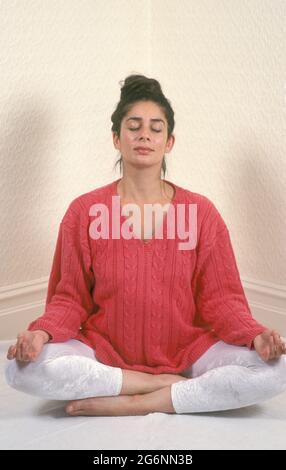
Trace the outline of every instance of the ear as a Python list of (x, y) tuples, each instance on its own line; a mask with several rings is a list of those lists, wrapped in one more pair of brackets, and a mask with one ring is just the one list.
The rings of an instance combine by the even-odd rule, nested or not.
[(112, 133), (113, 139), (113, 143), (115, 148), (119, 150), (120, 150), (120, 140), (116, 132), (113, 131)]
[(175, 137), (172, 133), (167, 141), (165, 149), (165, 153), (169, 153), (172, 149), (174, 145), (175, 141)]

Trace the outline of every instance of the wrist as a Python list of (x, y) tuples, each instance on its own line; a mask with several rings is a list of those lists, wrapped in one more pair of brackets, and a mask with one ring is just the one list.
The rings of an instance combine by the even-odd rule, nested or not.
[(44, 341), (44, 343), (47, 343), (51, 338), (51, 337), (48, 332), (47, 332), (44, 330), (34, 330), (34, 334), (35, 333), (43, 337)]

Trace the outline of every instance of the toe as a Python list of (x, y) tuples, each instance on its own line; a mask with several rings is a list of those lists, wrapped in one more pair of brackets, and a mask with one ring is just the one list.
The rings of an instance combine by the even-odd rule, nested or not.
[(78, 407), (76, 403), (77, 402), (71, 402), (66, 406), (65, 411), (69, 414), (73, 414), (77, 411)]

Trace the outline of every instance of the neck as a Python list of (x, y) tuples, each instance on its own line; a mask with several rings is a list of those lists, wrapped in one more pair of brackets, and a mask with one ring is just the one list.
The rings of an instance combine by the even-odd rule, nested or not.
[(173, 188), (170, 188), (168, 184), (163, 181), (158, 175), (154, 175), (151, 178), (150, 175), (143, 174), (141, 171), (135, 178), (130, 175), (124, 174), (118, 184), (117, 189), (120, 196), (124, 201), (130, 201), (134, 202), (138, 204), (143, 203), (152, 203), (164, 200), (169, 201), (172, 199), (172, 195), (170, 193), (170, 189), (173, 190)]

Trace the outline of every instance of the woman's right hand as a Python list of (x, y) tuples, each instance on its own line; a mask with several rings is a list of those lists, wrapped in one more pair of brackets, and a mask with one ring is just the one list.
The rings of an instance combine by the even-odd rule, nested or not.
[(35, 361), (41, 352), (43, 348), (44, 344), (48, 342), (50, 338), (49, 334), (43, 330), (37, 330), (33, 331), (25, 330), (17, 336), (17, 343), (9, 347), (7, 354), (7, 360), (16, 359), (19, 361), (26, 362)]

